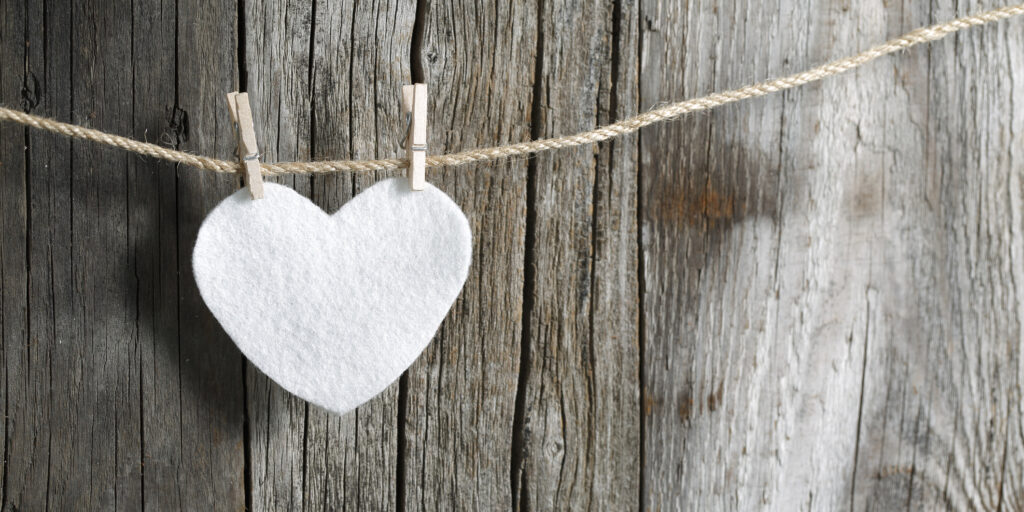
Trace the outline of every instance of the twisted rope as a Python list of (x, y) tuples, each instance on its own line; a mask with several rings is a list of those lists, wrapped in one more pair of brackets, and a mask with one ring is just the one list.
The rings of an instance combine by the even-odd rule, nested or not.
[[(706, 110), (737, 101), (764, 96), (843, 73), (866, 64), (880, 57), (924, 43), (932, 42), (964, 29), (987, 24), (1024, 14), (1024, 4), (1016, 4), (918, 29), (854, 55), (788, 76), (663, 106), (608, 125), (572, 135), (426, 157), (427, 167), (455, 166), (595, 143), (635, 132), (648, 125), (674, 119), (689, 113)], [(215, 172), (239, 172), (243, 169), (239, 163), (201, 156), (92, 129), (18, 111), (0, 107), (0, 119), (72, 137), (114, 146), (131, 152)], [(325, 173), (351, 171), (359, 172), (405, 168), (408, 162), (404, 159), (381, 159), (275, 163), (261, 163), (263, 175)]]

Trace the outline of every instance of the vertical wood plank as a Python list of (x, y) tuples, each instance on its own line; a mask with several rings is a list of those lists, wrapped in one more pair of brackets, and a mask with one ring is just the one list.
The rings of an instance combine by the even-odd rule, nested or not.
[[(904, 273), (888, 267), (893, 261), (890, 251), (895, 235), (887, 225), (893, 217), (884, 207), (896, 189), (886, 176), (891, 172), (902, 177), (921, 174), (912, 124), (920, 111), (894, 79), (904, 67), (911, 73), (918, 56), (912, 52), (857, 71), (849, 80), (835, 80), (789, 95), (779, 145), (783, 148), (780, 184), (782, 202), (778, 254), (776, 328), (781, 332), (786, 369), (774, 370), (776, 378), (783, 374), (790, 388), (777, 391), (783, 396), (778, 449), (789, 453), (780, 465), (775, 501), (784, 508), (849, 508), (858, 453), (857, 438), (862, 429), (867, 350), (887, 338), (876, 338), (877, 314), (888, 309), (896, 315), (900, 309), (883, 307), (886, 286), (900, 282)], [(808, 32), (808, 49), (800, 68), (848, 54), (912, 28), (900, 25), (910, 8), (885, 2), (864, 2), (845, 10), (840, 4), (825, 11), (832, 25), (815, 24)], [(806, 17), (812, 21), (813, 6), (808, 6)], [(906, 162), (908, 170), (897, 170)]]
[[(400, 107), (400, 85), (411, 82), (409, 57), (417, 5), (411, 0), (377, 0), (366, 4), (318, 0), (316, 7), (312, 80), (313, 100), (312, 110), (314, 157), (318, 159), (394, 157), (400, 155), (404, 121)], [(398, 480), (399, 432), (399, 385), (397, 381), (380, 395), (341, 418), (314, 407), (309, 410), (307, 453), (310, 458), (306, 473), (315, 477), (307, 483), (307, 506), (329, 510), (343, 506), (374, 510), (396, 509), (401, 484)], [(392, 173), (353, 174), (347, 173), (314, 177), (312, 197), (326, 211), (333, 213), (355, 194)]]
[[(340, 417), (311, 406), (306, 421), (305, 461), (307, 470), (303, 507), (313, 510), (328, 510), (341, 507), (348, 503), (385, 508), (394, 504), (391, 490), (378, 488), (379, 484), (394, 476), (397, 443), (360, 443), (359, 432), (374, 419), (380, 419), (393, 433), (398, 429), (391, 414), (374, 416), (381, 411), (380, 403), (396, 403), (394, 392), (385, 391), (386, 396), (377, 398), (361, 407), (365, 412), (355, 411)], [(356, 135), (349, 122), (352, 116), (352, 62), (361, 57), (353, 52), (353, 42), (358, 16), (355, 7), (340, 1), (318, 0), (312, 22), (312, 45), (310, 91), (311, 155), (318, 159), (350, 157)], [(350, 174), (313, 177), (313, 200), (328, 212), (334, 212), (352, 197), (353, 179)], [(359, 499), (379, 496), (384, 495), (384, 499)]]
[[(595, 169), (593, 200), (592, 240), (594, 256), (592, 274), (593, 291), (591, 323), (594, 402), (591, 407), (595, 463), (591, 503), (596, 508), (636, 509), (641, 489), (641, 406), (640, 287), (638, 206), (639, 136), (628, 136), (600, 144)], [(639, 71), (640, 1), (617, 0), (603, 26), (605, 51), (610, 53), (610, 61), (602, 63), (597, 98), (597, 125), (604, 125), (637, 114), (639, 103)]]
[[(466, 285), (434, 340), (409, 371), (403, 440), (405, 501), (399, 504), (407, 510), (507, 510), (514, 504), (509, 473), (516, 456), (513, 443), (522, 319), (522, 288), (526, 215), (526, 160), (514, 160), (427, 171), (427, 181), (448, 194), (466, 213), (473, 235), (473, 259)], [(536, 48), (536, 17), (530, 6), (519, 3), (420, 2), (424, 38), (416, 47), (430, 95), (428, 153), (433, 153), (521, 141), (529, 138), (533, 67)]]
[[(177, 165), (134, 156), (128, 168), (130, 259), (129, 271), (134, 278), (134, 309), (137, 315), (136, 333), (141, 353), (141, 380), (144, 508), (148, 510), (181, 510), (190, 503), (182, 499), (190, 472), (195, 469), (183, 443), (183, 404), (190, 399), (182, 394), (179, 331), (179, 286), (192, 276), (179, 274)], [(177, 105), (176, 32), (176, 2), (172, 0), (135, 0), (132, 4), (132, 137), (178, 148), (188, 136), (187, 114)]]
[[(242, 20), (245, 24), (245, 40), (241, 42), (245, 51), (245, 88), (250, 93), (261, 160), (266, 162), (310, 160), (311, 97), (309, 88), (310, 42), (315, 2), (280, 2), (246, 2)], [(252, 510), (299, 510), (303, 505), (306, 471), (306, 450), (308, 403), (283, 390), (247, 360), (246, 375), (250, 469)], [(282, 176), (265, 180), (285, 184), (308, 196), (310, 177)]]
[[(36, 427), (36, 422), (24, 417), (18, 406), (26, 400), (18, 397), (26, 390), (26, 360), (29, 343), (27, 254), (28, 234), (28, 195), (26, 151), (27, 138), (24, 128), (4, 126), (0, 134), (0, 196), (4, 204), (0, 211), (0, 339), (2, 343), (2, 369), (3, 385), (0, 391), (4, 415), (1, 425), (4, 443), (2, 448), (4, 464), (0, 468), (0, 478), (9, 483), (0, 488), (2, 504), (40, 503), (39, 495), (16, 475), (10, 479), (11, 472), (31, 465), (32, 452), (27, 451), (12, 427), (12, 418), (21, 419), (29, 428)], [(26, 60), (25, 27), (27, 14), (22, 3), (5, 2), (0, 5), (0, 100), (6, 105), (21, 105), (25, 74)]]
[[(268, 161), (375, 157), (394, 154), (401, 147), (392, 135), (401, 133), (401, 115), (395, 94), (386, 85), (408, 83), (408, 58), (415, 15), (415, 3), (407, 1), (360, 4), (320, 1), (313, 3), (257, 3), (246, 6), (247, 83), (260, 108), (258, 128)], [(394, 509), (396, 496), (398, 384), (357, 410), (340, 418), (289, 395), (250, 365), (248, 375), (253, 493), (254, 509), (308, 508), (329, 510), (349, 506), (377, 509)], [(308, 195), (329, 213), (334, 211), (361, 189), (383, 176), (354, 177), (348, 174), (278, 179)]]
[[(27, 437), (11, 439), (11, 447), (33, 455), (20, 461), (15, 457), (8, 458), (8, 490), (15, 481), (27, 492), (8, 501), (12, 508), (30, 509), (45, 506), (51, 490), (35, 483), (49, 478), (54, 451), (52, 444), (52, 365), (55, 348), (68, 339), (72, 326), (72, 266), (71, 253), (72, 227), (69, 204), (71, 200), (71, 143), (53, 135), (27, 133), (29, 201), (29, 289), (28, 306), (30, 331), (27, 339), (29, 346), (30, 387), (26, 389), (24, 409), (10, 414), (22, 428), (14, 431), (29, 433), (36, 442), (29, 442)], [(37, 4), (26, 4), (27, 27), (45, 27), (43, 31), (29, 30), (27, 36), (27, 55), (22, 104), (31, 111), (58, 116), (69, 116), (71, 111), (70, 48), (66, 43), (70, 25), (70, 5), (60, 10)]]
[[(636, 507), (639, 490), (639, 364), (637, 283), (635, 136), (597, 147), (587, 146), (537, 155), (531, 178), (532, 194), (527, 283), (528, 319), (524, 362), (523, 459), (518, 469), (519, 508), (543, 510), (584, 509), (594, 507), (620, 509)], [(585, 130), (635, 110), (637, 11), (635, 2), (566, 1), (541, 1), (541, 38), (537, 82), (535, 136), (552, 136)]]
[[(139, 387), (139, 346), (134, 335), (135, 315), (129, 271), (127, 177), (130, 157), (122, 152), (87, 144), (72, 144), (70, 197), (71, 217), (71, 322), (67, 337), (58, 335), (51, 368), (53, 411), (50, 445), (53, 453), (49, 480), (54, 484), (48, 504), (53, 507), (94, 509), (141, 505), (141, 451)], [(108, 2), (98, 6), (86, 1), (72, 2), (71, 51), (71, 77), (91, 77), (87, 80), (71, 80), (72, 118), (102, 130), (123, 133), (131, 129), (130, 97), (131, 93), (131, 27), (123, 22), (123, 13), (131, 8), (128, 2)]]
[[(1009, 355), (1020, 349), (1019, 308), (996, 307), (1020, 293), (1010, 276), (1021, 265), (1011, 249), (1021, 242), (1011, 227), (1021, 213), (1009, 167), (1013, 161), (1012, 143), (1019, 113), (991, 108), (1011, 92), (1006, 76), (1014, 57), (979, 44), (976, 59), (958, 52), (940, 73), (926, 51), (912, 51), (825, 82), (646, 130), (642, 137), (645, 294), (645, 509), (777, 507), (781, 509), (935, 507), (995, 509), (1013, 493), (1004, 476), (1015, 471), (1011, 432), (1020, 428), (1014, 410), (1019, 360)], [(677, 6), (645, 2), (643, 104), (699, 95), (803, 68), (857, 50), (920, 25), (953, 17), (952, 11), (937, 17), (922, 5), (869, 2), (825, 7), (790, 2), (725, 9), (712, 3)], [(955, 89), (955, 61), (959, 72), (976, 73), (978, 82)], [(953, 40), (937, 43), (931, 51), (964, 47)], [(690, 30), (679, 40), (677, 29), (686, 20)], [(681, 84), (674, 62), (685, 61)], [(1004, 170), (979, 173), (978, 166)]]
[[(318, 12), (314, 62), (314, 140), (317, 158), (369, 158), (373, 155), (398, 155), (400, 150), (399, 139), (394, 135), (402, 133), (399, 86), (409, 82), (409, 52), (416, 13), (414, 2), (407, 0), (389, 0), (362, 5), (329, 2)], [(397, 381), (381, 394), (344, 417), (331, 416), (320, 410), (310, 410), (310, 440), (322, 454), (327, 473), (314, 488), (323, 490), (321, 506), (331, 509), (342, 503), (372, 509), (395, 509), (401, 484), (397, 482), (399, 443), (399, 385)], [(318, 177), (314, 184), (314, 200), (327, 211), (333, 212), (354, 195), (386, 176), (380, 172), (369, 175), (337, 175)], [(347, 32), (334, 30), (338, 26), (346, 28)]]
[[(831, 244), (817, 238), (838, 221), (827, 212), (820, 228), (805, 210), (810, 202), (829, 212), (836, 198), (821, 199), (823, 193), (836, 193), (826, 185), (848, 174), (821, 162), (821, 153), (790, 151), (780, 138), (814, 137), (819, 125), (812, 121), (790, 128), (790, 109), (846, 100), (845, 96), (822, 95), (817, 84), (803, 90), (746, 102), (647, 129), (641, 135), (645, 339), (644, 356), (644, 511), (686, 507), (716, 509), (807, 508), (799, 499), (813, 499), (817, 507), (835, 506), (836, 489), (848, 489), (857, 401), (863, 344), (819, 329), (834, 318), (822, 311), (844, 288), (829, 289)], [(741, 85), (817, 63), (818, 52), (835, 55), (857, 46), (854, 39), (838, 50), (828, 35), (847, 19), (830, 11), (811, 18), (812, 8), (799, 2), (745, 2), (728, 6), (713, 2), (672, 3), (653, 0), (643, 2), (642, 109)], [(788, 221), (796, 225), (795, 232), (784, 231)], [(819, 436), (800, 435), (814, 429)]]
[[(15, 486), (27, 485), (8, 501), (10, 507), (111, 508), (117, 505), (140, 508), (142, 490), (138, 344), (134, 336), (135, 314), (124, 306), (132, 301), (128, 269), (127, 154), (87, 145), (73, 146), (42, 135), (40, 148), (32, 149), (30, 140), (24, 151), (41, 165), (27, 167), (30, 241), (23, 275), (28, 277), (29, 328), (24, 337), (24, 352), (4, 350), (8, 355), (23, 355), (22, 375), (8, 375), (7, 383), (15, 382), (21, 410), (7, 410), (16, 428), (8, 435), (15, 452), (8, 455), (9, 467), (16, 472)], [(117, 2), (93, 9), (86, 2), (73, 2), (48, 11), (41, 5), (32, 5), (26, 24), (25, 44), (36, 47), (22, 65), (27, 90), (36, 96), (52, 93), (56, 111), (89, 126), (122, 133), (131, 122), (131, 107), (120, 100), (130, 95), (130, 26), (119, 23)], [(50, 40), (47, 32), (28, 29), (39, 25), (53, 30), (62, 39)], [(68, 77), (77, 75), (96, 78), (72, 82)], [(33, 213), (38, 213), (39, 225), (32, 226)], [(80, 26), (67, 22), (76, 18), (84, 21)], [(37, 478), (50, 484), (39, 487)], [(56, 171), (48, 175), (51, 163)], [(40, 321), (31, 329), (33, 318)]]
[[(179, 166), (177, 179), (179, 299), (179, 370), (180, 374), (182, 467), (181, 506), (185, 509), (242, 509), (246, 504), (245, 473), (248, 467), (243, 446), (245, 415), (243, 369), (244, 359), (202, 302), (192, 276), (191, 255), (199, 226), (207, 213), (240, 185), (239, 179)], [(237, 88), (238, 4), (227, 0), (206, 1), (179, 0), (177, 7), (177, 100), (189, 127), (181, 139), (183, 149), (227, 159), (235, 154), (236, 144), (229, 116), (224, 105), (224, 94)]]
[[(1024, 154), (1024, 109), (1020, 108), (1024, 83), (1024, 25), (1019, 21), (968, 32), (915, 53), (890, 74), (885, 123), (865, 140), (887, 156), (882, 209), (887, 242), (879, 262), (886, 279), (878, 279), (872, 305), (853, 503), (855, 509), (873, 508), (1016, 510), (1024, 504), (1021, 392), (1021, 350), (1024, 346), (1021, 273), (1024, 269), (1024, 240), (1020, 231), (1024, 210), (1020, 171)], [(933, 3), (930, 9), (908, 3), (896, 19), (907, 27), (960, 16), (1001, 5), (997, 2), (946, 2)]]

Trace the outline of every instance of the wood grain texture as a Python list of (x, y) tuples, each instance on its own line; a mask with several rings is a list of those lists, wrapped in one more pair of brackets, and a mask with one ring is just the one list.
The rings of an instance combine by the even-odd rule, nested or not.
[[(990, 46), (984, 59), (971, 47), (1021, 29), (1008, 26), (990, 31), (976, 31), (866, 67), (843, 77), (648, 130), (643, 133), (645, 310), (645, 508), (772, 509), (1002, 509), (1015, 494), (1005, 475), (1019, 472), (1020, 458), (1011, 444), (1019, 431), (1019, 287), (1011, 277), (1021, 263), (1014, 249), (1019, 188), (1008, 170), (1015, 153), (1012, 126), (1020, 124), (1020, 108), (996, 108), (1012, 104), (1012, 88), (1013, 58)], [(676, 5), (648, 1), (642, 80), (645, 107), (670, 98), (693, 96), (792, 71), (842, 55), (919, 26), (987, 7), (979, 4), (952, 9), (915, 3), (867, 2), (820, 7), (792, 2), (759, 3), (726, 8), (711, 1)], [(1003, 142), (981, 151), (981, 141), (1001, 135)], [(682, 40), (671, 37), (679, 25), (693, 27)], [(969, 89), (954, 85), (970, 74)]]
[[(524, 251), (526, 235), (526, 161), (518, 160), (427, 172), (427, 181), (449, 194), (465, 211), (473, 234), (473, 260), (464, 290), (430, 346), (408, 372), (403, 426), (404, 510), (509, 510), (514, 500), (509, 474), (516, 455), (513, 441), (522, 336)], [(425, 16), (418, 56), (423, 75), (416, 78), (429, 84), (428, 152), (500, 144), (528, 138), (536, 37), (535, 15), (525, 3), (487, 4), (459, 1), (450, 3), (430, 2)]]
[[(256, 105), (258, 138), (267, 161), (289, 160), (365, 158), (383, 151), (397, 156), (404, 126), (398, 106), (401, 84), (409, 82), (409, 56), (416, 11), (414, 1), (368, 3), (322, 2), (252, 2), (245, 5), (246, 84)], [(339, 418), (290, 395), (248, 363), (247, 379), (253, 510), (334, 510), (349, 507), (374, 510), (396, 509), (399, 429), (398, 383), (353, 413)], [(384, 176), (342, 175), (275, 178), (308, 196), (328, 212), (334, 212), (356, 193)], [(383, 84), (397, 84), (390, 91)]]
[[(1020, 358), (1024, 342), (1021, 274), (1024, 269), (1021, 170), (1024, 166), (1024, 56), (1014, 49), (1024, 47), (1024, 34), (1019, 23), (967, 34), (954, 42), (926, 48), (907, 63), (913, 67), (890, 66), (884, 83), (892, 92), (879, 111), (870, 147), (882, 149), (884, 199), (879, 206), (889, 240), (877, 258), (885, 278), (876, 278), (877, 296), (872, 297), (853, 506), (877, 508), (1020, 510), (1024, 505), (1024, 446), (1021, 384), (1024, 371)], [(995, 2), (941, 3), (912, 17), (899, 13), (890, 24), (898, 28), (997, 6)], [(901, 133), (898, 145), (890, 141), (891, 133)]]
[[(191, 255), (199, 227), (206, 213), (238, 187), (240, 181), (233, 177), (222, 179), (194, 169), (179, 167), (175, 191), (177, 200), (178, 322), (178, 353), (181, 461), (177, 476), (180, 480), (180, 507), (184, 510), (224, 508), (240, 511), (251, 499), (245, 484), (252, 466), (247, 463), (245, 451), (246, 427), (245, 394), (243, 377), (244, 359), (201, 300), (191, 271)], [(176, 99), (186, 125), (179, 147), (195, 152), (229, 158), (236, 152), (236, 139), (225, 104), (225, 93), (238, 89), (238, 13), (236, 3), (224, 0), (179, 0), (177, 7)]]
[[(264, 161), (307, 160), (311, 157), (310, 41), (313, 22), (312, 2), (245, 2), (242, 18), (244, 32), (239, 42), (245, 54), (244, 87), (250, 94), (250, 101), (253, 106), (257, 140)], [(305, 454), (309, 405), (288, 393), (246, 361), (246, 402), (249, 443), (251, 510), (297, 510), (302, 508), (307, 476)], [(308, 196), (310, 192), (310, 179), (306, 177), (279, 177), (266, 180), (288, 185)]]
[[(793, 399), (814, 396), (829, 383), (802, 379), (797, 352), (813, 346), (818, 334), (774, 328), (782, 292), (776, 282), (780, 271), (807, 264), (807, 258), (780, 259), (780, 211), (796, 185), (788, 183), (781, 144), (787, 96), (776, 95), (647, 129), (641, 135), (644, 295), (644, 456), (642, 505), (644, 510), (665, 510), (683, 507), (742, 510), (766, 506), (787, 509), (778, 493), (806, 496), (807, 484), (782, 483), (790, 454), (789, 431), (795, 422)], [(813, 60), (803, 57), (806, 31), (792, 31), (793, 39), (775, 36), (792, 25), (807, 26), (808, 7), (785, 6), (788, 2), (744, 3), (726, 7), (714, 2), (644, 2), (641, 89), (642, 110), (671, 99), (698, 96), (805, 66)], [(829, 485), (838, 473), (813, 471), (821, 480), (809, 486)], [(811, 240), (806, 236), (791, 238), (804, 249)], [(851, 425), (843, 439), (852, 444), (855, 428)], [(813, 176), (809, 160), (796, 164)], [(856, 396), (842, 411), (855, 413)], [(804, 296), (793, 287), (791, 301)]]
[[(521, 510), (623, 509), (636, 506), (639, 489), (639, 443), (638, 392), (639, 358), (636, 241), (635, 136), (594, 147), (581, 147), (537, 156), (531, 172), (531, 220), (529, 228), (527, 336), (523, 365), (523, 458), (516, 476)], [(636, 2), (542, 1), (536, 105), (534, 137), (574, 133), (636, 111)]]
[[(528, 158), (429, 171), (426, 177), (464, 209), (474, 234), (474, 259), (465, 289), (431, 344), (398, 383), (349, 415), (335, 416), (289, 395), (243, 358), (199, 298), (189, 265), (196, 232), (206, 213), (241, 184), (238, 179), (154, 161), (5, 124), (0, 127), (0, 399), (4, 411), (0, 498), (3, 510), (690, 510), (1019, 510), (1024, 508), (1024, 366), (1024, 236), (1024, 22), (1016, 19), (917, 48), (827, 81), (651, 127), (632, 137)], [(492, 3), (422, 0), (72, 0), (1, 0), (0, 5), (0, 103), (222, 159), (237, 149), (223, 94), (238, 89), (250, 91), (259, 147), (265, 161), (401, 157), (406, 124), (399, 105), (402, 84), (429, 83), (429, 152), (453, 151), (581, 131), (662, 104), (793, 72), (858, 50), (916, 27), (1002, 5), (994, 0), (887, 1), (537, 0)], [(388, 173), (276, 177), (330, 212)]]
[[(74, 313), (66, 335), (58, 337), (51, 364), (51, 392), (56, 397), (49, 438), (52, 464), (48, 476), (58, 483), (47, 498), (58, 508), (110, 508), (119, 500), (125, 503), (140, 503), (141, 481), (138, 387), (139, 382), (137, 348), (132, 337), (134, 312), (123, 307), (132, 302), (128, 276), (126, 169), (127, 158), (119, 152), (72, 144), (70, 165), (72, 176), (69, 201), (77, 215), (71, 216), (71, 240), (69, 283), (72, 289), (70, 306)], [(102, 8), (85, 10), (83, 3), (71, 3), (71, 18), (84, 21), (72, 25), (71, 76), (93, 76), (94, 80), (71, 81), (72, 113), (97, 128), (122, 132), (130, 127), (130, 108), (120, 98), (130, 96), (129, 63), (120, 47), (128, 42), (131, 31), (116, 22), (116, 12), (126, 6), (112, 2)], [(33, 334), (30, 329), (27, 353), (31, 353)]]
[[(34, 488), (17, 475), (10, 479), (11, 471), (31, 467), (33, 459), (47, 459), (45, 452), (39, 457), (33, 456), (32, 430), (40, 428), (43, 422), (27, 411), (24, 404), (32, 398), (24, 396), (28, 393), (27, 363), (29, 336), (28, 199), (28, 165), (26, 152), (27, 130), (5, 127), (0, 132), (0, 196), (4, 204), (0, 211), (0, 334), (3, 344), (3, 379), (2, 398), (4, 410), (3, 432), (4, 436), (2, 478), (3, 504), (44, 503), (46, 490)], [(27, 60), (24, 29), (28, 16), (24, 4), (0, 3), (0, 41), (3, 51), (0, 55), (0, 99), (7, 104), (21, 104), (26, 74), (13, 71), (24, 69)], [(17, 435), (12, 415), (28, 430), (27, 434)], [(41, 475), (38, 469), (32, 476)]]
[[(180, 252), (179, 248), (177, 182), (176, 170), (173, 164), (133, 158), (128, 171), (129, 224), (131, 272), (135, 279), (136, 335), (138, 339), (142, 371), (141, 387), (144, 509), (153, 510), (175, 510), (211, 502), (187, 499), (188, 473), (196, 467), (182, 442), (184, 430), (182, 393), (179, 292), (180, 282), (184, 279), (179, 272)], [(152, 0), (132, 5), (133, 136), (179, 148), (188, 138), (187, 113), (177, 105), (176, 32), (177, 16), (174, 0)], [(210, 497), (227, 502), (227, 497)]]
[[(409, 60), (417, 7), (412, 0), (386, 0), (364, 4), (332, 1), (317, 3), (316, 29), (313, 50), (313, 111), (315, 158), (367, 158), (371, 155), (400, 156), (405, 128), (400, 106), (400, 85), (411, 82)], [(326, 511), (346, 507), (371, 510), (393, 510), (399, 508), (400, 426), (400, 383), (396, 382), (382, 393), (347, 416), (339, 418), (319, 410), (311, 410), (310, 437), (322, 455), (322, 469), (313, 472), (318, 486), (312, 502)], [(366, 175), (335, 175), (314, 177), (313, 199), (327, 211), (334, 212), (354, 195), (378, 180), (397, 173), (375, 173)]]

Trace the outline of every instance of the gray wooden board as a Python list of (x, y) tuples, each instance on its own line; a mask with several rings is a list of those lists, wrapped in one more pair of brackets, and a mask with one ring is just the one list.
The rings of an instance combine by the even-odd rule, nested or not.
[[(517, 457), (513, 443), (522, 333), (523, 277), (527, 205), (526, 176), (528, 164), (523, 159), (428, 172), (428, 179), (447, 193), (464, 209), (474, 234), (473, 261), (465, 289), (433, 343), (409, 371), (404, 424), (404, 505), (406, 510), (509, 510), (514, 500), (509, 471)], [(530, 137), (531, 74), (536, 48), (536, 30), (530, 5), (514, 4), (459, 2), (430, 4), (423, 23), (420, 62), (430, 98), (428, 146), (433, 150), (501, 144)]]
[[(35, 397), (27, 397), (28, 384), (23, 376), (27, 374), (27, 348), (31, 345), (28, 323), (28, 194), (26, 151), (27, 131), (19, 127), (4, 126), (0, 134), (0, 184), (0, 286), (0, 333), (3, 343), (2, 353), (4, 373), (2, 396), (4, 411), (3, 431), (4, 437), (2, 479), (7, 484), (2, 487), (4, 504), (28, 501), (39, 502), (39, 496), (47, 493), (46, 489), (35, 488), (17, 476), (11, 479), (7, 461), (25, 467), (35, 458), (45, 460), (48, 454), (34, 457), (32, 444), (33, 433), (42, 423), (22, 405)], [(5, 103), (22, 104), (25, 78), (23, 72), (27, 49), (23, 43), (25, 23), (29, 16), (23, 4), (0, 3), (0, 42), (5, 50), (0, 55), (0, 94)], [(24, 410), (19, 415), (22, 429), (29, 428), (28, 434), (17, 435), (9, 415), (20, 410)], [(38, 478), (43, 471), (37, 470), (33, 476)]]
[[(636, 242), (636, 136), (603, 144), (538, 155), (531, 170), (528, 294), (523, 378), (523, 459), (519, 467), (520, 507), (532, 510), (624, 509), (636, 506), (639, 489), (639, 365)], [(534, 136), (552, 136), (584, 130), (636, 111), (636, 2), (606, 2), (566, 1), (541, 3), (541, 33)]]
[[(1020, 101), (1021, 22), (965, 34), (879, 62), (840, 78), (646, 130), (642, 137), (645, 296), (644, 409), (644, 506), (653, 510), (692, 507), (696, 509), (1016, 509), (1020, 507), (1021, 432), (1020, 299), (1020, 188), (1022, 107)], [(726, 6), (709, 0), (682, 5), (648, 1), (641, 108), (806, 68), (925, 24), (993, 6), (870, 2), (817, 4), (777, 1)]]
[[(245, 3), (243, 15), (246, 59), (245, 89), (249, 92), (261, 158), (266, 161), (289, 160), (309, 160), (311, 155), (309, 67), (310, 31), (313, 21), (311, 4), (302, 2)], [(251, 364), (246, 362), (246, 389), (249, 442), (247, 447), (252, 482), (250, 502), (253, 510), (296, 510), (302, 508), (306, 473), (305, 449), (307, 437), (308, 406), (276, 385)], [(308, 196), (310, 179), (306, 177), (281, 177), (269, 180), (287, 185)]]
[[(5, 510), (231, 510), (896, 509), (1024, 509), (1024, 410), (1021, 397), (1024, 295), (1024, 22), (1016, 19), (884, 59), (843, 77), (645, 129), (640, 134), (589, 147), (429, 172), (427, 179), (461, 204), (474, 232), (474, 260), (467, 285), (433, 342), (399, 382), (351, 414), (335, 416), (289, 395), (244, 359), (201, 302), (191, 275), (190, 252), (202, 218), (239, 180), (5, 124), (0, 127), (0, 326), (4, 416), (0, 496)], [(417, 79), (430, 85), (430, 151), (450, 151), (576, 132), (672, 101), (807, 68), (928, 23), (996, 6), (997, 2), (897, 2), (550, 0), (488, 4), (420, 0), (334, 1), (73, 0), (68, 2), (0, 0), (0, 103), (193, 152), (231, 159), (236, 148), (223, 94), (241, 87), (251, 93), (259, 143), (265, 160), (401, 157), (405, 123), (399, 104), (400, 86)], [(387, 173), (276, 177), (331, 212)]]

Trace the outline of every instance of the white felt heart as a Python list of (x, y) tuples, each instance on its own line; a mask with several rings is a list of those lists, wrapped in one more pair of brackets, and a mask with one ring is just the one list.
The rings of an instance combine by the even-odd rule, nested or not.
[(304, 399), (338, 413), (347, 412), (384, 390), (414, 361), (430, 341), (464, 285), (471, 259), (471, 231), (462, 210), (444, 193), (428, 184), (423, 191), (412, 191), (406, 180), (396, 178), (375, 183), (331, 216), (288, 187), (266, 182), (264, 199), (252, 200), (245, 188), (222, 201), (203, 221), (193, 253), (194, 274), (200, 293), (211, 311), (247, 358), (283, 388)]

